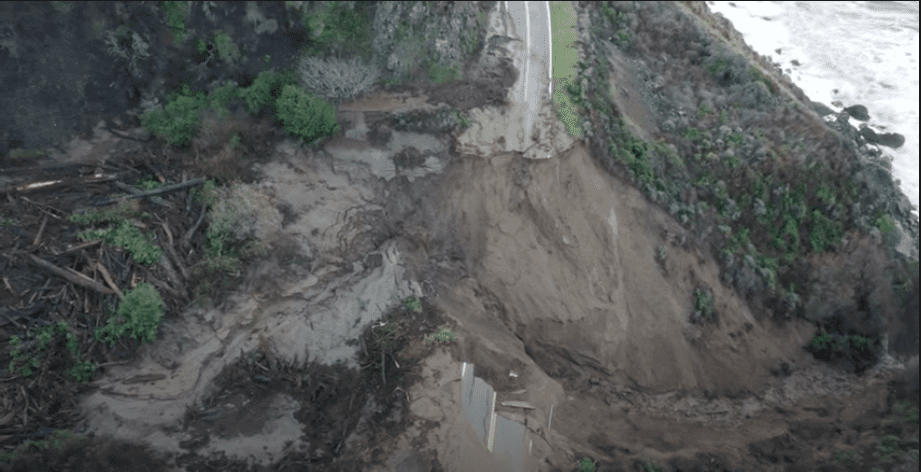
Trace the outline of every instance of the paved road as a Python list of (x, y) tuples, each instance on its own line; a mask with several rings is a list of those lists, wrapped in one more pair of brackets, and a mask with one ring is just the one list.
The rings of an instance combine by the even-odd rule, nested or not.
[(526, 148), (533, 144), (533, 123), (543, 100), (549, 99), (552, 85), (551, 63), (552, 51), (552, 39), (549, 2), (504, 2), (500, 4), (501, 12), (508, 15), (512, 29), (510, 36), (519, 40), (513, 48), (518, 54), (514, 62), (521, 75), (513, 92), (513, 98), (517, 103), (525, 105), (521, 110), (523, 122), (519, 144)]
[[(534, 123), (540, 109), (552, 96), (552, 40), (549, 2), (500, 2), (496, 33), (512, 39), (509, 48), (514, 54), (511, 59), (521, 75), (512, 90), (512, 116), (520, 115), (521, 125), (510, 148), (522, 151), (534, 145), (538, 135), (534, 131)], [(484, 446), (511, 472), (523, 472), (527, 466), (530, 446), (524, 425), (495, 413), (496, 393), (488, 383), (474, 376), (474, 364), (462, 363), (462, 390), (463, 402), (468, 422)], [(516, 126), (508, 123), (507, 131), (514, 132)]]

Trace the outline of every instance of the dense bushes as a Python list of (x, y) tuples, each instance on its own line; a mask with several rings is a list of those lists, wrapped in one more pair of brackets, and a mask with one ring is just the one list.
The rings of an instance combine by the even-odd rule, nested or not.
[(285, 86), (278, 100), (277, 105), (276, 117), (291, 134), (302, 139), (306, 142), (311, 142), (323, 136), (335, 134), (339, 128), (336, 116), (336, 111), (333, 106), (319, 98), (310, 94), (295, 86)]
[(167, 141), (170, 146), (185, 147), (198, 132), (202, 110), (213, 109), (220, 118), (228, 114), (227, 106), (237, 99), (251, 115), (271, 110), (290, 134), (310, 142), (324, 136), (335, 134), (338, 130), (336, 112), (333, 106), (297, 87), (297, 79), (292, 71), (282, 73), (262, 72), (249, 87), (241, 88), (232, 83), (219, 87), (207, 94), (203, 92), (192, 93), (187, 85), (170, 95), (167, 106), (150, 110), (142, 115), (141, 123), (151, 133)]
[(174, 97), (164, 108), (150, 111), (141, 116), (141, 124), (151, 133), (166, 140), (168, 144), (181, 147), (187, 145), (196, 132), (200, 119), (200, 113), (207, 106), (202, 93), (192, 95), (187, 85), (179, 95)]
[(273, 106), (276, 99), (280, 97), (282, 89), (286, 86), (296, 84), (296, 79), (293, 73), (287, 72), (278, 74), (270, 72), (261, 72), (252, 85), (242, 90), (240, 95), (249, 113), (256, 114), (263, 110), (264, 108)]

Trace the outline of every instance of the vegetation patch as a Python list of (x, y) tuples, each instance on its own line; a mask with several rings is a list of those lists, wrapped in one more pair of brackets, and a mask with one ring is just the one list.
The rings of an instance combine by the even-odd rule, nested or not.
[(713, 296), (709, 287), (708, 287), (694, 289), (694, 297), (695, 301), (694, 306), (694, 311), (691, 317), (691, 321), (699, 323), (707, 323), (715, 321), (715, 308)]
[(264, 249), (259, 242), (258, 230), (261, 218), (273, 209), (269, 200), (265, 196), (244, 184), (237, 184), (220, 188), (211, 180), (204, 182), (201, 189), (194, 192), (195, 200), (203, 205), (208, 216), (208, 225), (205, 231), (205, 250), (204, 257), (194, 269), (199, 278), (195, 291), (199, 297), (216, 295), (229, 287), (231, 282), (240, 276), (244, 261), (264, 253)]
[(163, 301), (158, 291), (150, 283), (142, 282), (133, 289), (124, 293), (114, 314), (109, 316), (107, 323), (98, 333), (97, 339), (113, 344), (123, 338), (135, 338), (142, 342), (152, 341), (156, 336), (163, 317)]
[(177, 43), (183, 43), (187, 35), (185, 24), (185, 19), (189, 10), (189, 2), (185, 1), (163, 1), (161, 3), (166, 19), (167, 24), (172, 32)]
[(570, 2), (552, 2), (550, 6), (552, 35), (553, 44), (552, 71), (554, 83), (553, 92), (554, 108), (559, 118), (564, 124), (570, 136), (582, 137), (581, 121), (572, 98), (573, 94), (566, 86), (574, 84), (577, 80), (577, 69), (578, 58), (576, 41), (577, 37), (575, 12)]
[(457, 66), (445, 66), (433, 61), (431, 61), (429, 65), (429, 76), (433, 83), (439, 84), (456, 81), (461, 79), (461, 73)]
[(312, 43), (308, 49), (308, 53), (325, 55), (325, 50), (333, 50), (341, 53), (343, 46), (347, 46), (367, 58), (371, 52), (369, 31), (370, 31), (368, 14), (363, 5), (351, 7), (342, 2), (318, 2), (317, 8), (312, 11), (305, 9), (304, 16), (304, 29), (309, 33)]
[(815, 358), (825, 361), (832, 361), (841, 360), (853, 364), (858, 372), (864, 370), (876, 362), (876, 351), (880, 341), (879, 337), (872, 337), (855, 334), (841, 334), (820, 329), (816, 332), (807, 349)]
[(69, 329), (66, 323), (59, 323), (40, 327), (29, 330), (24, 338), (14, 335), (9, 339), (10, 357), (8, 365), (8, 372), (24, 377), (29, 377), (53, 356), (58, 355), (60, 351), (57, 347), (63, 347), (67, 355), (67, 361), (71, 366), (67, 372), (67, 376), (72, 380), (79, 383), (85, 383), (93, 377), (96, 367), (94, 363), (81, 360), (76, 336)]
[(141, 125), (152, 134), (165, 140), (169, 145), (181, 147), (187, 145), (197, 132), (201, 117), (201, 113), (207, 106), (204, 93), (193, 94), (187, 85), (175, 93), (165, 108), (149, 110), (141, 116)]
[(253, 83), (248, 87), (240, 91), (240, 95), (249, 113), (255, 115), (267, 107), (271, 107), (274, 111), (276, 100), (281, 96), (281, 92), (284, 87), (297, 84), (297, 78), (293, 72), (288, 72), (278, 73), (267, 71), (259, 74)]
[(162, 250), (153, 242), (152, 238), (144, 235), (137, 226), (127, 220), (123, 220), (114, 227), (84, 231), (78, 234), (79, 239), (86, 241), (99, 239), (108, 244), (125, 250), (136, 263), (150, 265), (158, 261), (162, 254)]
[(596, 465), (594, 461), (588, 457), (582, 457), (577, 463), (577, 472), (596, 472)]
[(452, 331), (445, 328), (441, 328), (438, 332), (428, 336), (426, 336), (426, 341), (431, 343), (432, 342), (451, 342), (457, 340), (457, 335)]
[(315, 141), (325, 136), (331, 136), (339, 131), (335, 107), (315, 96), (310, 94), (295, 86), (285, 86), (278, 100), (276, 116), (288, 132), (308, 143)]
[(422, 305), (420, 300), (416, 297), (409, 297), (403, 300), (403, 306), (408, 312), (413, 313), (422, 313)]

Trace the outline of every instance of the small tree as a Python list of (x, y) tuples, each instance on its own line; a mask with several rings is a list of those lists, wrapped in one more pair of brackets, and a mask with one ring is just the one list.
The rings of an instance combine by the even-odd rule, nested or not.
[(335, 108), (330, 104), (298, 87), (289, 85), (284, 87), (277, 103), (276, 117), (289, 133), (300, 138), (309, 143), (324, 136), (330, 136), (338, 132), (339, 128)]

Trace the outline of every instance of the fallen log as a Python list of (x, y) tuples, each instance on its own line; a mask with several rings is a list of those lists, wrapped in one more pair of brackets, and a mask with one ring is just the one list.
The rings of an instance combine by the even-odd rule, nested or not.
[(72, 269), (59, 267), (43, 259), (31, 254), (26, 254), (34, 265), (47, 270), (58, 276), (63, 278), (72, 283), (98, 292), (104, 294), (114, 294), (115, 292), (96, 281)]
[[(184, 182), (165, 186), (152, 190), (137, 193), (125, 198), (130, 199), (142, 198), (165, 193), (200, 184), (206, 181), (202, 178), (197, 178)], [(111, 202), (114, 203), (121, 199), (112, 199)]]
[[(112, 184), (134, 196), (138, 196), (143, 193), (143, 191), (121, 182), (117, 181)], [(173, 208), (170, 204), (160, 197), (156, 196), (150, 196), (150, 201), (155, 204), (168, 208)]]

